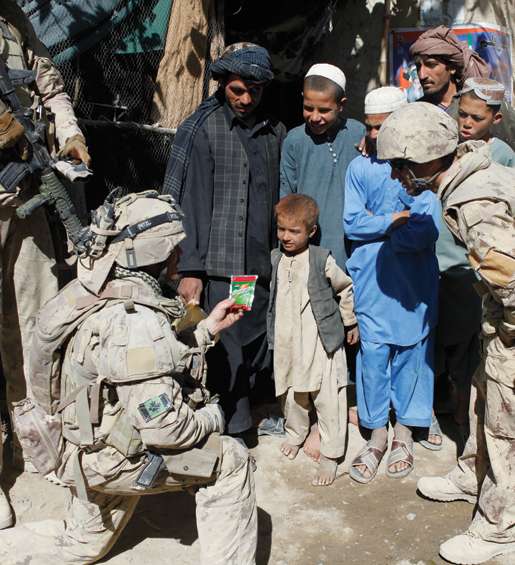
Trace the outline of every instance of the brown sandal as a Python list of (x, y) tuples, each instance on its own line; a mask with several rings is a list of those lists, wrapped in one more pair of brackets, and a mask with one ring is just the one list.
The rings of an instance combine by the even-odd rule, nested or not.
[[(392, 445), (390, 454), (388, 458), (386, 473), (390, 478), (402, 478), (408, 475), (414, 469), (413, 446), (413, 441), (407, 442), (393, 438)], [(408, 467), (400, 471), (394, 472), (389, 471), (390, 467), (400, 462), (404, 462), (408, 464)]]
[[(352, 479), (362, 484), (366, 484), (373, 480), (377, 474), (378, 468), (387, 449), (387, 444), (385, 444), (384, 450), (374, 446), (367, 442), (367, 443), (352, 462), (349, 474)], [(365, 476), (362, 472), (359, 471), (357, 467), (364, 465), (371, 473), (370, 477)]]

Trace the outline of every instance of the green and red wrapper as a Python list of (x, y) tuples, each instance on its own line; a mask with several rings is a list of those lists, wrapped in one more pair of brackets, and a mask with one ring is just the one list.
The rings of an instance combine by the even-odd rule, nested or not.
[(233, 308), (247, 311), (251, 311), (254, 297), (256, 283), (258, 276), (256, 275), (231, 275), (230, 298), (235, 301)]

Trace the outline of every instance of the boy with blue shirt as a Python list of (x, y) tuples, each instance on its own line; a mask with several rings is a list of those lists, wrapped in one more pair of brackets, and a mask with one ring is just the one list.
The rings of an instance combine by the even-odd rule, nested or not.
[(369, 156), (357, 156), (348, 167), (345, 185), (344, 232), (352, 242), (352, 254), (346, 265), (355, 288), (355, 311), (362, 338), (356, 374), (358, 412), (361, 425), (372, 430), (371, 439), (352, 463), (350, 476), (359, 482), (368, 484), (374, 477), (387, 448), (390, 405), (394, 408), (396, 421), (391, 452), (386, 466), (389, 477), (404, 477), (413, 469), (413, 450), (412, 427), (428, 428), (431, 422), (434, 379), (431, 331), (436, 326), (437, 308), (438, 267), (434, 250), (441, 211), (436, 197), (428, 191), (416, 197), (409, 196), (398, 181), (391, 179), (391, 165), (375, 157), (375, 141), (382, 123), (391, 113), (406, 102), (405, 93), (394, 87), (382, 87), (369, 93), (365, 99), (365, 118)]

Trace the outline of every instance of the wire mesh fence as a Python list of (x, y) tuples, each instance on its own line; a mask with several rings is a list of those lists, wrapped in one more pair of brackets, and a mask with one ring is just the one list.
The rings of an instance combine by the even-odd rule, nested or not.
[[(88, 203), (90, 207), (96, 206), (113, 187), (120, 187), (126, 192), (151, 188), (160, 188), (173, 138), (173, 131), (152, 126), (152, 104), (158, 67), (162, 56), (171, 0), (121, 0), (111, 3), (114, 7), (105, 19), (98, 21), (89, 33), (97, 36), (92, 38), (62, 34), (63, 40), (48, 41), (48, 35), (44, 38), (63, 77), (81, 126), (86, 136), (93, 160), (94, 177), (88, 186)], [(46, 17), (45, 8), (55, 10), (52, 2), (32, 1), (19, 2), (34, 22), (35, 10), (40, 20)], [(83, 17), (93, 17), (84, 4), (76, 3), (73, 11), (66, 14), (71, 20), (68, 29), (73, 30), (73, 25)], [(92, 45), (84, 50), (89, 41)], [(58, 8), (63, 9), (64, 3)]]

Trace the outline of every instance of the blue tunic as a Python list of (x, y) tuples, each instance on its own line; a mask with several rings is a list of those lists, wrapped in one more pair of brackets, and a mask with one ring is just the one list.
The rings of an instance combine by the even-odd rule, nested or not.
[[(362, 339), (371, 342), (408, 346), (413, 345), (425, 338), (436, 324), (438, 289), (438, 266), (434, 249), (438, 234), (441, 212), (440, 204), (433, 192), (427, 191), (416, 197), (409, 196), (398, 181), (391, 179), (391, 169), (389, 163), (358, 155), (348, 167), (346, 179), (346, 191), (343, 223), (346, 236), (352, 241), (352, 254), (347, 263), (347, 268), (354, 284), (355, 308)], [(398, 228), (391, 229), (392, 213), (409, 209), (411, 213), (408, 223)]]
[(492, 161), (511, 168), (515, 168), (515, 153), (511, 147), (499, 138), (493, 137), (490, 142), (490, 149), (491, 157)]
[(365, 128), (361, 123), (350, 118), (342, 122), (338, 130), (331, 135), (317, 136), (312, 135), (306, 125), (299, 126), (289, 132), (282, 147), (280, 171), (281, 197), (293, 192), (305, 194), (315, 199), (320, 209), (319, 223), (320, 231), (320, 246), (330, 250), (340, 268), (345, 268), (346, 256), (341, 220), (343, 211), (343, 201), (346, 169), (357, 153), (355, 146), (365, 134)]

